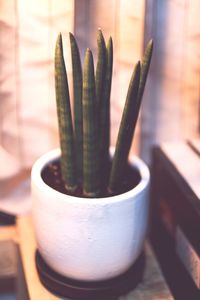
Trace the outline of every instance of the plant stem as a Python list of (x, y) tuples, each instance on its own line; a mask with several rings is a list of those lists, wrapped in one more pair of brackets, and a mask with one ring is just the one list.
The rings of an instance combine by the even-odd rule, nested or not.
[(146, 82), (147, 77), (149, 70), (150, 65), (153, 51), (153, 40), (150, 40), (148, 43), (146, 48), (145, 51), (142, 62), (141, 67), (140, 81), (138, 93), (137, 100), (138, 104), (138, 108), (139, 110), (140, 106), (142, 99)]
[(112, 164), (110, 176), (109, 181), (108, 190), (109, 194), (113, 194), (118, 191), (119, 186), (122, 179), (122, 175), (126, 166), (131, 145), (138, 115), (137, 98), (139, 85), (140, 75), (140, 62), (138, 62), (135, 67), (129, 86), (128, 92), (120, 126), (115, 152)]
[(91, 50), (87, 48), (84, 62), (83, 85), (83, 192), (85, 196), (90, 197), (98, 197), (100, 192), (99, 175), (99, 159), (97, 135), (97, 127), (96, 108), (95, 85), (94, 69), (93, 58)]
[(59, 130), (61, 151), (61, 167), (62, 175), (65, 185), (66, 189), (71, 193), (75, 192), (77, 188), (76, 173), (75, 163), (74, 148), (74, 143), (72, 122), (70, 105), (70, 101), (67, 76), (63, 54), (62, 37), (60, 33), (57, 39), (55, 53), (55, 84), (56, 92), (57, 110)]
[(102, 97), (103, 92), (104, 88), (105, 75), (106, 69), (106, 47), (105, 42), (101, 29), (99, 29), (97, 33), (97, 38), (98, 54), (97, 63), (95, 80), (96, 88), (96, 96), (97, 110), (101, 107)]
[(102, 92), (102, 98), (101, 105), (99, 109), (100, 113), (100, 121), (99, 132), (100, 140), (99, 138), (100, 143), (100, 147), (101, 169), (104, 170), (108, 170), (109, 162), (109, 157), (110, 135), (110, 100), (111, 86), (112, 78), (113, 56), (113, 47), (112, 38), (110, 37), (108, 41), (107, 47), (106, 50), (106, 70), (105, 77), (104, 88)]
[(79, 49), (76, 40), (72, 33), (70, 33), (70, 41), (71, 49), (72, 61), (73, 81), (74, 109), (74, 122), (75, 144), (76, 154), (77, 176), (78, 180), (81, 184), (82, 181), (83, 173), (83, 133), (82, 100), (82, 70)]

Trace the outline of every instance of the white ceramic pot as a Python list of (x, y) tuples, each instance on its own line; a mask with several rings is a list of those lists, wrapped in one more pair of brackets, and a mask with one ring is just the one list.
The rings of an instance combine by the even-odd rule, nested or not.
[(142, 251), (148, 223), (149, 199), (148, 191), (150, 176), (147, 166), (138, 157), (133, 157), (130, 162), (133, 165), (139, 170), (141, 180), (137, 186), (128, 192), (113, 197), (89, 199), (65, 195), (49, 187), (43, 180), (41, 176), (41, 172), (46, 165), (60, 156), (60, 151), (57, 149), (46, 154), (36, 161), (32, 169), (32, 188), (33, 210), (33, 218), (35, 234), (38, 248), (43, 258), (50, 267), (57, 272), (63, 275), (74, 279), (90, 281), (103, 280), (114, 277), (126, 271), (134, 262)]

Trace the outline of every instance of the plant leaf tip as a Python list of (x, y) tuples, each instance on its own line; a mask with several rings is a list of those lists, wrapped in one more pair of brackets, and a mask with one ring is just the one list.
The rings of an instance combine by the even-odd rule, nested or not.
[(62, 40), (62, 36), (61, 32), (59, 32), (57, 38), (57, 42), (63, 41)]
[(149, 44), (153, 45), (154, 44), (154, 40), (152, 39), (150, 39), (149, 42)]
[(90, 48), (87, 48), (86, 50), (86, 54), (92, 54), (92, 52)]
[(136, 62), (138, 63), (136, 64), (139, 68), (141, 65), (141, 64), (140, 60)]
[(111, 35), (108, 40), (108, 44), (109, 44), (113, 45), (113, 41)]
[(150, 39), (147, 45), (147, 48), (150, 48), (152, 52), (153, 50), (154, 43), (153, 39)]

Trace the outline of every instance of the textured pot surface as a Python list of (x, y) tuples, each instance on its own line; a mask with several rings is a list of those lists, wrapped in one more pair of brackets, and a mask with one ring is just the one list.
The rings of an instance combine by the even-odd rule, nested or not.
[(148, 189), (150, 177), (148, 169), (144, 163), (139, 159), (135, 157), (130, 162), (139, 170), (141, 178), (140, 183), (133, 189), (123, 194), (111, 197), (94, 199), (89, 199), (70, 196), (60, 193), (45, 184), (41, 176), (42, 169), (50, 162), (58, 158), (61, 153), (56, 149), (42, 156), (34, 165), (32, 171), (32, 188), (33, 210), (33, 218), (35, 234), (38, 248), (43, 258), (50, 267), (62, 275), (79, 280), (101, 280), (111, 278), (120, 274), (127, 270), (133, 263), (141, 252), (147, 229), (149, 205)]

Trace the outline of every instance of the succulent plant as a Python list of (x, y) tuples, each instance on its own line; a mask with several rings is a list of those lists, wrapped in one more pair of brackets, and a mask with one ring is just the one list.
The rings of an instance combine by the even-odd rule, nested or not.
[[(82, 195), (88, 197), (99, 197), (102, 193), (102, 189), (106, 190), (106, 195), (111, 195), (116, 193), (120, 182), (123, 171), (127, 164), (130, 149), (138, 117), (145, 85), (152, 55), (153, 43), (151, 39), (146, 48), (142, 63), (138, 62), (134, 69), (129, 86), (126, 100), (119, 131), (114, 156), (112, 162), (110, 162), (109, 152), (110, 140), (110, 99), (113, 63), (113, 47), (112, 38), (110, 37), (106, 46), (102, 32), (99, 28), (97, 35), (97, 44), (98, 50), (96, 72), (95, 72), (92, 52), (89, 48), (86, 50), (83, 69), (83, 75), (78, 45), (75, 38), (70, 32), (70, 39), (72, 60), (74, 105), (73, 106), (73, 117), (71, 110), (67, 74), (64, 60), (62, 40), (61, 34), (58, 35), (55, 53), (55, 81), (57, 108), (61, 153), (61, 165), (62, 177), (67, 191), (71, 194), (76, 195), (77, 190), (81, 191)], [(106, 188), (104, 187), (105, 182), (106, 177)]]

